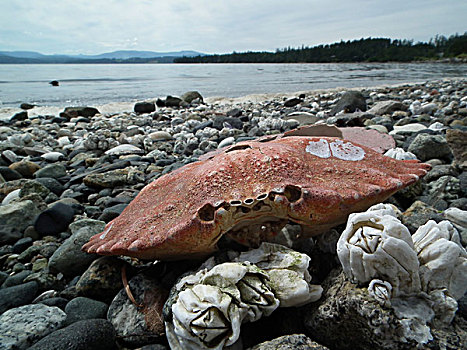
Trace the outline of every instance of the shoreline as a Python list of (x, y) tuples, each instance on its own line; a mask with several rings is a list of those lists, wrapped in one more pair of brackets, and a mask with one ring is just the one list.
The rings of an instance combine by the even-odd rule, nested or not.
[[(393, 84), (381, 84), (368, 86), (350, 87), (339, 86), (330, 88), (321, 89), (301, 90), (292, 92), (264, 93), (249, 94), (237, 97), (213, 96), (203, 98), (205, 103), (214, 105), (215, 104), (222, 106), (239, 105), (246, 103), (260, 103), (271, 100), (286, 99), (298, 96), (301, 94), (309, 95), (313, 95), (331, 93), (337, 93), (350, 90), (355, 91), (385, 89), (394, 89), (406, 86), (418, 86), (423, 84), (436, 83), (441, 83), (447, 81), (467, 81), (467, 78), (461, 77), (448, 78), (397, 83)], [(138, 102), (155, 102), (160, 96), (148, 99), (131, 101), (127, 102), (123, 101), (115, 101), (98, 105), (88, 104), (75, 105), (73, 104), (65, 104), (58, 106), (37, 106), (27, 111), (29, 117), (36, 117), (48, 115), (57, 115), (67, 107), (87, 106), (96, 108), (104, 115), (112, 115), (120, 113), (132, 113), (134, 105)], [(17, 113), (25, 111), (19, 107), (0, 107), (0, 120), (7, 120)]]

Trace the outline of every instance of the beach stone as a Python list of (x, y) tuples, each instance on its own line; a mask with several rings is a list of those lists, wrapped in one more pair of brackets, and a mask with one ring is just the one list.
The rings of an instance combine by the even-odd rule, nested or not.
[(213, 121), (213, 123), (212, 127), (218, 130), (222, 130), (223, 129), (225, 124), (223, 123), (226, 123), (232, 127), (241, 130), (243, 127), (243, 123), (240, 119), (231, 117), (220, 116), (216, 116)]
[(0, 166), (0, 176), (2, 176), (5, 181), (9, 181), (21, 179), (23, 177), (22, 176), (18, 171), (14, 170), (9, 167), (5, 166)]
[(416, 155), (419, 160), (424, 161), (435, 158), (443, 158), (451, 156), (451, 151), (447, 142), (445, 138), (440, 135), (418, 134), (409, 146), (408, 151)]
[(203, 102), (203, 98), (201, 94), (197, 91), (189, 91), (185, 93), (180, 97), (180, 98), (187, 103), (191, 104), (193, 100), (199, 99), (200, 102)]
[(289, 99), (288, 99), (284, 102), (284, 106), (287, 107), (293, 107), (303, 102), (303, 100), (299, 98), (294, 97)]
[(20, 239), (13, 245), (12, 250), (14, 254), (19, 254), (21, 253), (31, 246), (33, 242), (33, 239), (30, 237), (25, 237)]
[(165, 333), (165, 329), (162, 317), (162, 309), (168, 295), (168, 291), (161, 287), (159, 283), (141, 274), (136, 276), (129, 281), (129, 285), (136, 302), (145, 305), (141, 308), (138, 308), (131, 302), (123, 289), (116, 295), (109, 308), (107, 317), (114, 327), (118, 338), (126, 344), (130, 346), (139, 346), (160, 340)]
[(411, 133), (416, 133), (426, 129), (428, 128), (424, 125), (419, 123), (409, 123), (411, 124), (401, 125), (395, 125), (394, 124), (393, 129), (390, 133), (390, 135), (398, 134)]
[(154, 141), (161, 141), (172, 140), (173, 138), (171, 134), (165, 131), (156, 131), (149, 134), (148, 135), (149, 138)]
[(41, 167), (37, 164), (31, 161), (23, 160), (22, 161), (16, 162), (13, 163), (9, 165), (9, 168), (16, 171), (26, 178), (32, 178), (35, 172), (39, 170)]
[(98, 256), (94, 254), (87, 254), (81, 250), (82, 245), (86, 243), (93, 235), (103, 231), (105, 224), (104, 222), (90, 219), (83, 219), (70, 225), (70, 229), (72, 233), (71, 237), (65, 240), (59, 248), (54, 252), (49, 261), (49, 265), (48, 266), (51, 271), (57, 271), (62, 273), (66, 276), (75, 276), (80, 274), (85, 271), (92, 261), (96, 259)]
[(262, 343), (249, 348), (247, 350), (305, 350), (328, 350), (328, 348), (317, 343), (311, 340), (310, 338), (303, 334), (294, 334), (292, 335), (288, 335), (282, 336), (272, 340), (268, 341)]
[(95, 116), (96, 114), (100, 113), (96, 108), (92, 107), (66, 107), (62, 113), (61, 112), (59, 116), (67, 118), (68, 120), (74, 117), (81, 116), (87, 118), (91, 118)]
[(34, 173), (34, 177), (37, 178), (41, 178), (41, 177), (58, 179), (67, 175), (66, 171), (66, 167), (62, 164), (55, 163), (45, 166), (44, 168), (40, 169)]
[(63, 153), (59, 152), (48, 152), (44, 154), (40, 157), (50, 162), (54, 162), (65, 159), (66, 156)]
[(451, 149), (455, 159), (456, 163), (461, 164), (467, 162), (467, 131), (463, 131), (455, 129), (448, 129), (446, 132), (446, 139), (448, 144)]
[(91, 319), (76, 322), (62, 329), (57, 330), (43, 338), (28, 349), (31, 350), (109, 350), (117, 349), (115, 342), (115, 332), (109, 321), (100, 319)]
[(284, 117), (284, 120), (296, 120), (299, 124), (300, 126), (313, 124), (317, 122), (320, 118), (313, 114), (308, 112), (293, 112)]
[(4, 282), (9, 276), (10, 275), (5, 272), (1, 271), (0, 272), (0, 287)]
[(235, 141), (235, 138), (233, 137), (228, 137), (226, 138), (220, 142), (217, 148), (220, 149), (224, 147), (232, 145)]
[(25, 182), (19, 193), (19, 197), (22, 198), (32, 194), (36, 194), (40, 196), (43, 200), (50, 192), (50, 190), (39, 182), (32, 180), (27, 180), (29, 181)]
[(166, 97), (164, 104), (167, 107), (179, 107), (181, 102), (183, 100), (177, 97), (171, 96), (170, 95)]
[(365, 97), (360, 92), (356, 91), (346, 91), (331, 110), (331, 115), (335, 115), (340, 112), (348, 113), (352, 113), (358, 110), (361, 111), (367, 111), (367, 106)]
[(65, 322), (65, 325), (69, 325), (78, 321), (89, 319), (98, 319), (100, 318), (105, 319), (108, 305), (103, 302), (84, 297), (76, 297), (68, 302), (65, 308), (65, 312), (67, 315)]
[(154, 103), (152, 102), (137, 102), (134, 106), (134, 112), (137, 113), (151, 113), (155, 111), (156, 109), (156, 107)]
[(141, 171), (130, 168), (111, 170), (103, 173), (89, 174), (83, 179), (84, 185), (94, 188), (112, 188), (123, 185), (129, 185), (144, 182), (144, 175)]
[(38, 291), (38, 284), (33, 281), (26, 283), (0, 289), (0, 314), (2, 314), (9, 309), (24, 305), (30, 303), (35, 297)]
[(136, 154), (144, 154), (144, 151), (138, 147), (135, 146), (130, 144), (121, 144), (106, 151), (105, 154), (110, 155), (116, 155), (121, 156), (119, 155)]
[(32, 225), (36, 217), (40, 212), (31, 200), (26, 200), (18, 202), (13, 202), (9, 204), (0, 206), (0, 244), (12, 243), (19, 239), (26, 227)]
[(28, 119), (28, 113), (26, 111), (22, 111), (13, 115), (9, 120), (10, 123), (13, 123), (19, 121), (23, 121), (27, 119)]
[(64, 298), (60, 297), (50, 297), (52, 298), (45, 299), (38, 302), (39, 303), (48, 306), (54, 306), (59, 308), (64, 311), (66, 306), (68, 302), (68, 300)]
[(54, 178), (45, 177), (41, 177), (36, 179), (35, 180), (35, 181), (43, 185), (49, 189), (52, 192), (58, 196), (60, 196), (62, 192), (63, 192), (65, 188), (64, 187), (59, 181)]
[(6, 288), (19, 285), (23, 283), (26, 278), (30, 275), (31, 275), (31, 271), (27, 270), (22, 271), (10, 276), (10, 274), (6, 279), (1, 286), (1, 288)]
[(127, 206), (129, 204), (123, 203), (121, 204), (117, 204), (113, 206), (104, 209), (102, 213), (99, 217), (98, 220), (104, 221), (105, 222), (109, 222), (120, 215)]
[(229, 117), (236, 118), (240, 118), (242, 116), (243, 112), (241, 109), (237, 108), (234, 108), (227, 111), (226, 116)]
[(56, 203), (38, 215), (34, 223), (34, 227), (37, 233), (43, 236), (50, 235), (56, 235), (62, 232), (67, 230), (68, 226), (73, 220), (75, 214), (75, 210), (72, 207), (61, 202)]
[(105, 303), (109, 304), (122, 287), (121, 276), (121, 271), (124, 266), (128, 272), (129, 266), (124, 261), (115, 257), (100, 257), (92, 262), (88, 268), (81, 276), (75, 286), (76, 293), (78, 295), (105, 302)]
[(66, 315), (63, 311), (56, 307), (51, 307), (41, 304), (33, 304), (15, 308), (6, 312), (0, 316), (0, 343), (1, 349), (15, 349), (20, 350), (27, 349), (35, 342), (57, 329), (61, 327), (65, 319)]
[(415, 233), (418, 228), (426, 223), (427, 221), (432, 220), (439, 222), (444, 219), (438, 210), (425, 203), (421, 201), (415, 201), (403, 214), (401, 218), (402, 223), (407, 227), (412, 234)]
[(376, 102), (368, 112), (369, 113), (376, 115), (380, 115), (391, 114), (396, 111), (405, 111), (409, 108), (408, 107), (402, 103), (398, 101), (394, 101), (391, 100), (387, 101), (382, 101)]
[(24, 110), (28, 110), (34, 108), (35, 106), (34, 104), (26, 103), (21, 103), (20, 108)]

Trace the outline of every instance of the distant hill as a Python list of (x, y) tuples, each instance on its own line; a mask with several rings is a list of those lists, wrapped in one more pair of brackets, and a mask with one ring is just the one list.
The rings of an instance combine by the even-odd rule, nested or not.
[(172, 63), (176, 57), (184, 57), (203, 56), (204, 54), (199, 52), (186, 50), (185, 51), (167, 52), (141, 51), (120, 50), (112, 52), (104, 53), (97, 55), (45, 55), (37, 52), (29, 51), (0, 51), (0, 63), (14, 63), (18, 64), (47, 63)]

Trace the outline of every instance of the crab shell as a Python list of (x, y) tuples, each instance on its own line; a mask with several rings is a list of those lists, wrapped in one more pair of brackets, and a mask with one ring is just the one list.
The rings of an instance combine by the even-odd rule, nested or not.
[(334, 137), (289, 136), (271, 140), (266, 139), (239, 143), (200, 161), (186, 165), (169, 174), (163, 176), (146, 186), (118, 217), (106, 225), (105, 231), (94, 236), (82, 247), (85, 252), (106, 255), (124, 255), (145, 259), (172, 260), (205, 256), (216, 250), (216, 242), (225, 234), (244, 245), (257, 246), (262, 241), (269, 241), (289, 221), (301, 225), (305, 236), (316, 235), (344, 222), (350, 213), (365, 210), (372, 205), (383, 201), (397, 191), (413, 183), (426, 174), (431, 166), (415, 161), (400, 161), (385, 156), (367, 147)]

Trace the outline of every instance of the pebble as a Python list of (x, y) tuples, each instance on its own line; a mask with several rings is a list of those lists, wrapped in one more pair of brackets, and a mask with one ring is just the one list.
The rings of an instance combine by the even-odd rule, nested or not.
[(1, 349), (16, 349), (21, 350), (30, 348), (31, 345), (48, 334), (61, 327), (66, 317), (65, 313), (57, 307), (51, 307), (41, 304), (31, 304), (12, 309), (0, 315), (0, 345)]
[(89, 319), (98, 319), (100, 318), (105, 319), (108, 305), (103, 302), (84, 297), (76, 297), (68, 302), (64, 310), (67, 315), (65, 322), (66, 325), (69, 325), (78, 321)]
[(35, 297), (38, 290), (38, 284), (33, 281), (26, 283), (0, 289), (0, 314), (12, 308), (24, 305), (30, 303)]
[(424, 161), (435, 158), (440, 158), (449, 157), (451, 154), (451, 150), (446, 140), (443, 136), (438, 135), (418, 134), (412, 142), (408, 148), (408, 151), (416, 155), (419, 160)]

